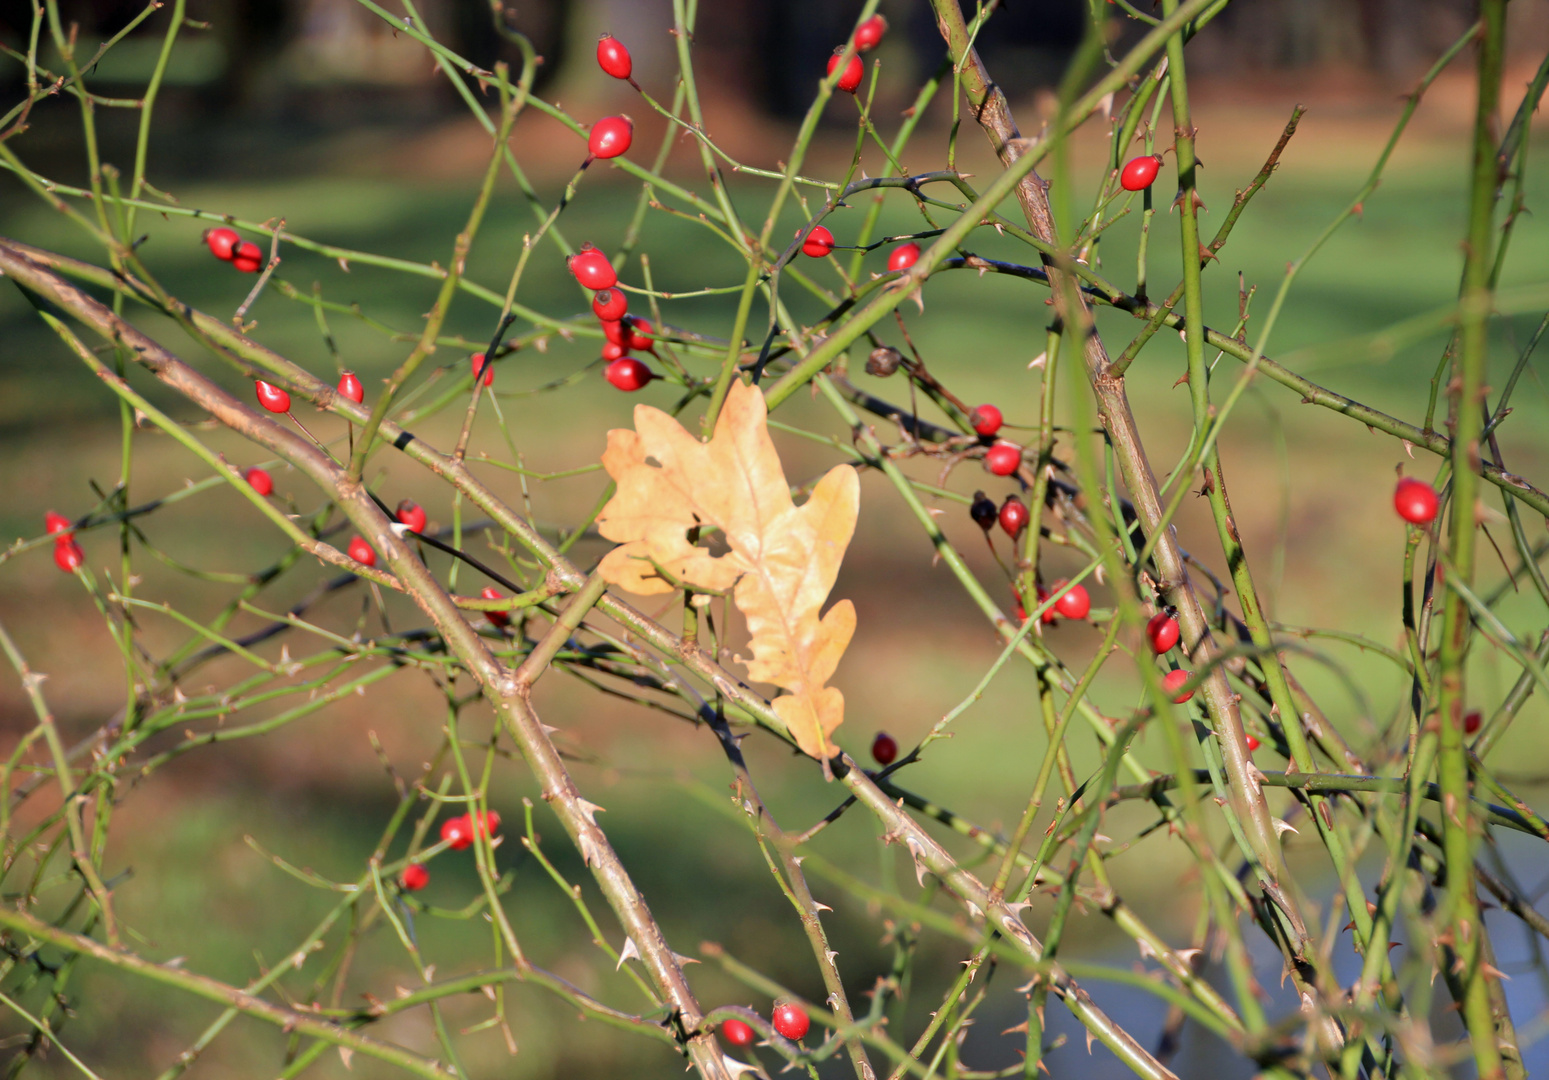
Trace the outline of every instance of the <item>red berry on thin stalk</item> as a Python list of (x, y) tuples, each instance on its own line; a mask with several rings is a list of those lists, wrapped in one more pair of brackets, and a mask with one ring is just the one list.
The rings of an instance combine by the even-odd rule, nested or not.
[(621, 321), (627, 336), (622, 343), (627, 350), (648, 352), (654, 354), (654, 327), (648, 319), (630, 316)]
[(1151, 186), (1158, 174), (1163, 159), (1158, 155), (1136, 157), (1125, 165), (1120, 175), (1120, 183), (1122, 188), (1129, 191), (1139, 191)]
[(398, 521), (415, 533), (423, 533), (428, 523), (428, 515), (423, 507), (411, 500), (403, 499), (396, 508), (395, 515)]
[(595, 314), (603, 323), (616, 322), (624, 318), (628, 310), (627, 298), (623, 291), (615, 288), (598, 291), (593, 297), (592, 306)]
[(877, 47), (888, 28), (888, 23), (882, 15), (878, 14), (864, 21), (856, 29), (853, 40), (856, 50), (860, 52), (869, 51)]
[(802, 253), (810, 257), (819, 258), (826, 256), (833, 250), (835, 243), (832, 233), (824, 226), (819, 225), (813, 228), (802, 244)]
[(596, 291), (610, 288), (617, 283), (617, 274), (608, 258), (599, 250), (592, 245), (584, 244), (581, 250), (567, 259), (567, 265), (571, 272), (583, 287)]
[(1439, 508), (1439, 496), (1432, 486), (1422, 481), (1411, 478), (1402, 478), (1397, 484), (1393, 499), (1394, 508), (1401, 518), (1413, 524), (1420, 525), (1429, 524), (1435, 517)]
[(1164, 654), (1176, 645), (1180, 637), (1180, 628), (1177, 620), (1166, 612), (1159, 612), (1147, 622), (1146, 633), (1154, 653), (1158, 655)]
[(610, 116), (598, 121), (593, 127), (588, 137), (588, 150), (593, 157), (606, 160), (620, 156), (628, 152), (632, 142), (633, 125), (629, 118), (622, 116)]
[[(495, 628), (502, 629), (508, 626), (510, 622), (509, 612), (492, 610), (485, 613), (488, 620)], [(504, 599), (504, 594), (492, 586), (485, 586), (481, 592), (481, 598), (488, 600)]]
[(471, 815), (465, 814), (458, 817), (452, 818), (443, 823), (440, 833), (442, 840), (447, 842), (450, 850), (464, 850), (473, 843), (473, 828)]
[(1260, 740), (1252, 734), (1247, 734), (1245, 740), (1247, 748), (1250, 753), (1255, 752), (1261, 745)]
[(263, 408), (271, 412), (281, 414), (289, 412), (291, 407), (291, 399), (288, 392), (263, 380), (256, 380), (255, 387), (258, 401)]
[(271, 475), (265, 470), (259, 467), (251, 467), (243, 474), (246, 481), (258, 495), (266, 497), (273, 493), (274, 485)]
[(889, 271), (900, 271), (905, 270), (913, 266), (919, 257), (921, 250), (917, 243), (909, 242), (894, 248), (889, 256), (887, 266)]
[(645, 387), (655, 376), (645, 364), (636, 358), (626, 356), (611, 362), (606, 369), (605, 376), (608, 382), (620, 391), (633, 392)]
[(896, 740), (885, 732), (878, 732), (875, 737), (871, 749), (871, 754), (877, 763), (884, 766), (891, 764), (896, 758), (898, 750)]
[(772, 1025), (779, 1034), (794, 1041), (800, 1040), (810, 1029), (810, 1019), (805, 1012), (793, 1003), (777, 1003), (772, 1012)]
[(993, 500), (989, 498), (981, 491), (976, 491), (969, 509), (972, 520), (988, 533), (997, 521), (998, 511)]
[(1018, 445), (1003, 441), (991, 446), (986, 453), (984, 461), (989, 472), (998, 476), (1010, 476), (1017, 472), (1021, 465), (1022, 451)]
[[(865, 65), (858, 55), (852, 55), (846, 64), (835, 85), (838, 90), (854, 94), (860, 86), (864, 76)], [(827, 63), (826, 74), (832, 76), (839, 63), (842, 50), (833, 55)]]
[(262, 267), (264, 260), (262, 250), (256, 244), (249, 242), (242, 242), (235, 250), (232, 261), (234, 266), (240, 271), (246, 273), (257, 273)]
[(364, 392), (362, 383), (352, 371), (345, 371), (341, 373), (337, 389), (340, 395), (358, 404), (363, 402)]
[[(1071, 619), (1084, 619), (1090, 611), (1091, 605), (1089, 594), (1083, 586), (1078, 584), (1073, 586), (1055, 602), (1054, 609), (1064, 616)], [(1065, 581), (1055, 582), (1053, 591), (1057, 592), (1065, 586)]]
[(1180, 693), (1181, 688), (1192, 678), (1192, 672), (1180, 669), (1176, 669), (1167, 672), (1163, 678), (1163, 686), (1175, 704), (1183, 704), (1192, 698), (1193, 691)]
[(1463, 722), (1463, 729), (1465, 734), (1472, 735), (1478, 732), (1482, 724), (1482, 714), (1478, 711), (1471, 711), (1465, 715)]
[(750, 1025), (738, 1019), (733, 1018), (727, 1020), (722, 1024), (721, 1033), (728, 1043), (735, 1047), (747, 1047), (753, 1043), (755, 1034)]
[(612, 342), (606, 342), (602, 347), (600, 354), (602, 359), (609, 362), (617, 360), (626, 356), (627, 352), (623, 345)]
[(72, 537), (56, 541), (54, 552), (54, 560), (61, 571), (68, 573), (74, 573), (84, 562), (84, 551)]
[(604, 34), (599, 40), (597, 48), (597, 60), (600, 67), (605, 73), (616, 79), (625, 80), (630, 79), (632, 72), (632, 58), (627, 48), (611, 35)]
[(48, 533), (55, 536), (57, 542), (68, 539), (72, 531), (72, 524), (70, 520), (54, 511), (50, 510), (45, 513), (45, 526)]
[(998, 519), (1002, 529), (1015, 541), (1026, 528), (1030, 519), (1030, 512), (1026, 504), (1015, 494), (1008, 496), (998, 511)]
[(241, 242), (241, 238), (235, 230), (225, 227), (218, 227), (205, 231), (203, 238), (209, 249), (214, 256), (224, 261), (230, 261), (234, 258), (236, 250)]
[(404, 868), (400, 879), (401, 887), (406, 891), (411, 892), (420, 890), (428, 885), (430, 878), (428, 871), (421, 863), (411, 863)]
[(486, 365), (486, 358), (483, 352), (471, 354), (470, 360), (473, 376), (476, 382), (482, 373), (485, 387), (492, 386), (494, 373), (492, 364)]
[(365, 566), (374, 566), (376, 561), (376, 555), (370, 544), (359, 536), (355, 536), (350, 542), (347, 549), (347, 554), (355, 561)]
[(977, 434), (987, 437), (993, 436), (999, 431), (1003, 424), (1003, 416), (998, 407), (992, 404), (983, 404), (973, 409), (969, 415), (969, 423)]

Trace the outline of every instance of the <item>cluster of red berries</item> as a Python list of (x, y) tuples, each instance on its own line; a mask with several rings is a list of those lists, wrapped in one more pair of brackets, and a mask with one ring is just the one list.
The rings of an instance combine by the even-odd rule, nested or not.
[[(476, 815), (467, 813), (443, 822), (440, 835), (451, 850), (464, 850), (472, 845), (476, 836), (495, 835), (499, 830), (501, 819), (497, 812), (489, 811)], [(412, 892), (422, 889), (428, 885), (430, 878), (429, 872), (423, 864), (415, 862), (406, 866), (400, 877), (400, 885), (404, 891)]]
[[(984, 463), (986, 470), (996, 476), (1011, 476), (1018, 472), (1022, 464), (1022, 447), (1005, 440), (997, 440), (991, 444), (985, 452)], [(1003, 426), (1003, 415), (1000, 409), (992, 404), (981, 404), (969, 412), (969, 424), (977, 435), (986, 440), (993, 439)]]
[[(835, 84), (836, 89), (853, 94), (857, 92), (864, 76), (864, 64), (859, 55), (877, 47), (889, 26), (882, 15), (874, 15), (863, 22), (856, 28), (853, 37), (854, 52), (846, 62)], [(826, 75), (832, 77), (839, 66), (845, 50), (841, 47), (835, 50), (826, 67)]]
[[(791, 1002), (778, 1002), (772, 1011), (771, 1024), (779, 1034), (794, 1041), (800, 1041), (810, 1029), (810, 1017), (800, 1008)], [(756, 1036), (753, 1028), (744, 1021), (733, 1018), (722, 1023), (721, 1033), (728, 1043), (735, 1047), (746, 1047), (752, 1045)]]
[(602, 358), (609, 362), (604, 374), (611, 385), (625, 392), (638, 391), (656, 377), (643, 361), (627, 354), (634, 350), (654, 354), (655, 329), (649, 320), (628, 314), (627, 296), (617, 286), (618, 278), (610, 260), (593, 245), (585, 244), (567, 260), (567, 266), (582, 286), (594, 292), (592, 307), (603, 329), (607, 340), (602, 350)]
[(45, 524), (47, 532), (53, 536), (55, 544), (54, 560), (61, 571), (73, 574), (84, 562), (84, 551), (75, 539), (72, 524), (68, 519), (54, 511), (50, 510), (45, 515)]
[(212, 253), (220, 260), (230, 262), (240, 271), (246, 273), (257, 273), (263, 265), (263, 250), (254, 243), (242, 240), (236, 231), (227, 227), (218, 227), (206, 231), (202, 237)]

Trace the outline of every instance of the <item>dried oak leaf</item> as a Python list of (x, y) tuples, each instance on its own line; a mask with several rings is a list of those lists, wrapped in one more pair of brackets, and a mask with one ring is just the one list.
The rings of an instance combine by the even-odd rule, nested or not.
[[(856, 524), (860, 484), (852, 466), (838, 465), (820, 480), (805, 503), (796, 507), (766, 425), (766, 404), (759, 389), (738, 383), (731, 388), (711, 439), (702, 443), (665, 412), (640, 404), (634, 409), (635, 430), (612, 429), (602, 463), (618, 488), (597, 519), (602, 536), (620, 543), (599, 565), (606, 581), (640, 595), (668, 593), (686, 583), (703, 590), (728, 591), (749, 624), (752, 658), (745, 661), (750, 679), (786, 689), (772, 704), (803, 752), (824, 759), (835, 751), (828, 738), (843, 720), (843, 693), (826, 685), (854, 633), (855, 611), (849, 600), (840, 600), (820, 617)], [(718, 556), (688, 539), (695, 527), (719, 529), (730, 551)]]

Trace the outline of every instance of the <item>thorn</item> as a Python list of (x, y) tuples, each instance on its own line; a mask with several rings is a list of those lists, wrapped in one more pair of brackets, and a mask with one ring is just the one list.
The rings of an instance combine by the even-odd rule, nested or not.
[(616, 971), (621, 970), (622, 964), (631, 958), (640, 959), (640, 955), (633, 938), (626, 938), (626, 943), (620, 953), (618, 961), (616, 965)]

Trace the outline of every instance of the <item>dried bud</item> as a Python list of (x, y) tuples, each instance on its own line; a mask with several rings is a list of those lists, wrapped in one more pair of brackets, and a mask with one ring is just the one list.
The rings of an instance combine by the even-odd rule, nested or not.
[(902, 355), (897, 349), (887, 346), (882, 346), (873, 350), (869, 355), (866, 365), (866, 373), (878, 377), (887, 377), (892, 375), (896, 372), (903, 360)]
[(974, 522), (987, 532), (996, 525), (999, 515), (999, 511), (994, 501), (987, 496), (983, 491), (976, 491), (970, 507), (970, 515)]

